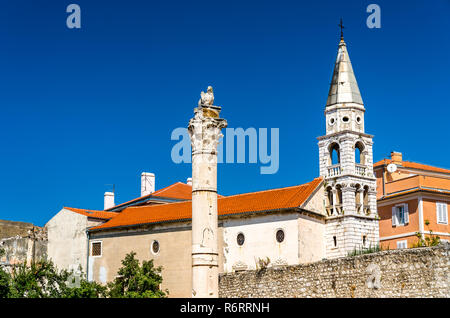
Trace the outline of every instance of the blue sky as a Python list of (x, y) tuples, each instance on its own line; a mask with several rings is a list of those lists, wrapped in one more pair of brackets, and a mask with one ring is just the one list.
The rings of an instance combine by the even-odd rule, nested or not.
[[(215, 90), (216, 104), (222, 106), (222, 117), (227, 119), (229, 127), (280, 128), (280, 160), (278, 174), (262, 175), (258, 164), (220, 164), (218, 172), (218, 190), (225, 195), (305, 183), (319, 175), (317, 138), (325, 133), (324, 109), (339, 39), (339, 17), (344, 18), (345, 38), (366, 109), (365, 122), (366, 132), (374, 135), (374, 161), (386, 158), (392, 150), (403, 152), (403, 159), (450, 168), (449, 126), (450, 42), (450, 0), (422, 1), (158, 1), (16, 0), (2, 3), (0, 13), (0, 219), (31, 222), (42, 226), (64, 206), (97, 209), (103, 208), (103, 193), (115, 184), (116, 204), (137, 197), (140, 190), (140, 172), (145, 171), (156, 173), (156, 187), (161, 188), (191, 176), (190, 164), (174, 164), (169, 154), (175, 142), (169, 138), (173, 129), (187, 126), (202, 90), (211, 84)], [(66, 6), (75, 2), (81, 6), (81, 30), (66, 28)], [(366, 8), (372, 2), (381, 6), (381, 29), (368, 29)]]

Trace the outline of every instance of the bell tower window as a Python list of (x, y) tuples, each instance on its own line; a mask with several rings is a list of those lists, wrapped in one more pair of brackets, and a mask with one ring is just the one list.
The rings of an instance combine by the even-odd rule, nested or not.
[(337, 143), (333, 143), (330, 147), (329, 151), (330, 151), (329, 165), (335, 165), (340, 163), (340, 151), (339, 146)]
[(364, 149), (364, 145), (360, 142), (357, 142), (355, 145), (355, 163), (364, 165), (365, 163)]

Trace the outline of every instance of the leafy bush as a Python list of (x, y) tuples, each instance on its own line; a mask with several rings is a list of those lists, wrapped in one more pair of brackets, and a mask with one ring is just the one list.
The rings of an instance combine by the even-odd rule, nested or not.
[(10, 286), (10, 275), (7, 273), (0, 267), (0, 298), (6, 298), (9, 296)]
[[(73, 271), (68, 271), (64, 270), (58, 271), (51, 261), (39, 261), (28, 266), (24, 263), (13, 267), (11, 275), (0, 269), (0, 297), (5, 298), (80, 298), (97, 298), (106, 296), (106, 288), (95, 282), (89, 282), (82, 277), (80, 281), (80, 286), (75, 287), (71, 287), (75, 279), (73, 275)], [(82, 276), (85, 274), (81, 273)]]
[(160, 298), (165, 297), (168, 293), (167, 289), (165, 292), (161, 291), (159, 287), (162, 282), (162, 277), (160, 274), (162, 270), (162, 267), (154, 268), (153, 260), (143, 261), (142, 266), (139, 265), (139, 261), (135, 258), (136, 252), (128, 253), (123, 261), (122, 259), (122, 266), (118, 272), (118, 277), (113, 281), (108, 284), (108, 296), (114, 298)]
[[(430, 233), (428, 237), (426, 235), (424, 239), (419, 231), (415, 233), (417, 238), (418, 238), (418, 242), (412, 245), (414, 246), (411, 247), (426, 247), (435, 246), (439, 244), (440, 242), (440, 237), (436, 235), (434, 235), (432, 230), (429, 230)], [(429, 229), (430, 222), (427, 220), (425, 220), (425, 223)]]
[(0, 298), (99, 298), (103, 297), (126, 298), (153, 298), (166, 297), (169, 291), (162, 292), (159, 287), (162, 282), (161, 267), (154, 268), (153, 260), (143, 262), (141, 267), (135, 257), (136, 253), (130, 252), (122, 262), (123, 267), (119, 269), (117, 278), (106, 286), (86, 280), (84, 273), (81, 273), (79, 284), (75, 284), (75, 279), (74, 272), (65, 270), (58, 271), (51, 261), (41, 261), (33, 263), (29, 266), (22, 264), (13, 267), (11, 274), (0, 268)]

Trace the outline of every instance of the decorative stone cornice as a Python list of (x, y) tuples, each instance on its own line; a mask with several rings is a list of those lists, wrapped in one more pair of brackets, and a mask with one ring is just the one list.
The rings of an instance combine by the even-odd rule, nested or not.
[[(368, 134), (364, 133), (350, 130), (345, 130), (341, 131), (326, 135), (317, 137), (317, 138), (319, 141), (325, 139), (339, 135), (342, 135), (347, 133), (359, 136), (359, 137), (363, 137), (372, 138), (375, 136)], [(367, 144), (367, 141), (366, 142)]]

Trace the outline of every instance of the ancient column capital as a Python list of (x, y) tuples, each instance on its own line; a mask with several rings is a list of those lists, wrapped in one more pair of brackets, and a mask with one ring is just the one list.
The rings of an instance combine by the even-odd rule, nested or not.
[(203, 105), (194, 109), (194, 117), (189, 121), (188, 130), (190, 136), (192, 149), (192, 154), (202, 153), (207, 154), (217, 154), (217, 147), (219, 140), (223, 135), (221, 133), (221, 129), (227, 127), (227, 122), (225, 119), (219, 118), (220, 107), (216, 106), (203, 106)]

